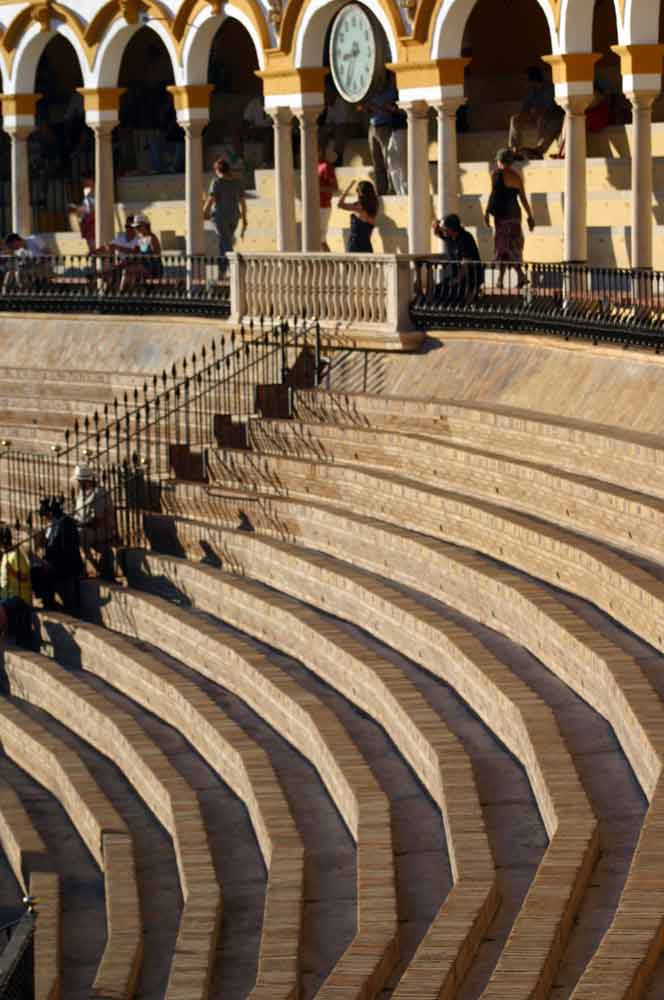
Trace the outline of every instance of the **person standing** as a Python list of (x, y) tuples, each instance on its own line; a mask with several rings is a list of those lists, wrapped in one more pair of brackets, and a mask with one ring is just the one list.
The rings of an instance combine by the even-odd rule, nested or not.
[(524, 238), (521, 221), (521, 204), (527, 213), (527, 221), (530, 231), (534, 229), (535, 224), (522, 177), (518, 171), (513, 167), (514, 155), (510, 149), (503, 149), (498, 152), (496, 159), (496, 168), (492, 174), (492, 190), (484, 217), (486, 225), (490, 227), (493, 216), (495, 228), (495, 260), (499, 265), (498, 288), (502, 288), (505, 269), (510, 266), (516, 267), (517, 275), (517, 287), (521, 287), (528, 282), (523, 270)]
[(337, 157), (331, 141), (326, 148), (319, 148), (318, 167), (319, 194), (321, 214), (321, 249), (325, 252), (330, 252), (330, 248), (327, 242), (327, 233), (331, 211), (332, 201), (332, 196), (338, 193), (339, 189), (334, 161)]
[[(520, 112), (510, 118), (510, 126), (508, 144), (514, 153), (524, 153), (531, 158), (541, 159), (561, 132), (564, 120), (564, 111), (555, 103), (555, 91), (553, 85), (545, 79), (543, 72), (538, 66), (527, 69), (527, 77), (529, 84)], [(523, 131), (530, 123), (536, 128), (537, 138), (535, 147), (522, 147)]]
[(217, 159), (214, 164), (214, 175), (204, 207), (204, 217), (213, 219), (219, 243), (220, 277), (224, 275), (228, 266), (227, 254), (232, 251), (235, 241), (235, 235), (238, 224), (242, 219), (241, 238), (245, 235), (247, 227), (247, 217), (246, 200), (242, 189), (237, 181), (233, 179), (228, 161), (224, 159)]
[(407, 116), (404, 111), (400, 110), (392, 115), (391, 133), (387, 149), (387, 167), (391, 185), (396, 195), (401, 196), (407, 196), (408, 192), (407, 161)]
[(390, 193), (390, 184), (387, 168), (388, 152), (388, 145), (392, 132), (393, 115), (399, 111), (397, 104), (398, 94), (393, 75), (388, 73), (381, 89), (366, 102), (369, 112), (369, 139), (370, 151), (373, 164), (377, 193), (382, 196)]
[(76, 212), (78, 218), (81, 236), (85, 241), (88, 247), (88, 252), (93, 253), (95, 246), (95, 211), (94, 180), (87, 176), (83, 181), (83, 197), (80, 205), (70, 205), (70, 208)]
[(371, 238), (378, 212), (379, 204), (375, 188), (371, 182), (361, 180), (357, 185), (357, 199), (351, 203), (347, 198), (357, 181), (353, 180), (347, 187), (339, 200), (338, 207), (351, 213), (350, 234), (347, 249), (347, 253), (373, 253)]

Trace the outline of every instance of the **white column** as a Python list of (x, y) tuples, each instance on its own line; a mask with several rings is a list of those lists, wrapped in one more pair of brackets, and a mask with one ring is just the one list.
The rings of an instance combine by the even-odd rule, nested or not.
[(292, 148), (292, 124), (293, 114), (291, 108), (282, 108), (267, 109), (274, 121), (275, 198), (277, 233), (277, 250), (282, 251), (294, 251), (296, 247), (297, 230), (296, 230), (294, 176)]
[(428, 104), (422, 100), (401, 105), (407, 110), (408, 124), (407, 148), (408, 172), (408, 232), (409, 254), (425, 254), (430, 252), (431, 210), (428, 147)]
[(107, 243), (113, 238), (115, 231), (114, 204), (114, 172), (112, 146), (112, 133), (117, 121), (107, 121), (90, 124), (95, 136), (95, 241), (97, 246)]
[(566, 108), (565, 179), (564, 250), (564, 261), (570, 263), (582, 263), (587, 261), (588, 255), (587, 226), (587, 187), (586, 180), (587, 152), (585, 111), (591, 99), (591, 94), (570, 96), (559, 101)]
[(452, 213), (458, 214), (460, 193), (456, 115), (458, 110), (467, 100), (463, 97), (455, 97), (442, 100), (435, 105), (437, 114), (438, 159), (437, 168), (437, 206), (438, 216), (441, 220), (446, 215)]
[(631, 250), (631, 267), (636, 268), (651, 268), (653, 260), (653, 227), (652, 200), (653, 183), (652, 166), (652, 104), (657, 94), (651, 91), (632, 92), (627, 95), (633, 107), (632, 162)]
[(28, 146), (28, 138), (32, 131), (34, 126), (22, 125), (7, 126), (6, 128), (11, 140), (11, 190), (12, 224), (13, 231), (23, 236), (29, 235), (32, 231), (32, 210), (30, 200), (30, 188)]
[(191, 255), (203, 255), (205, 251), (205, 238), (203, 212), (203, 162), (202, 133), (207, 121), (207, 116), (199, 119), (179, 122), (185, 133), (186, 172), (185, 177), (186, 219), (186, 254)]
[(297, 116), (300, 124), (301, 197), (302, 203), (302, 251), (318, 253), (321, 249), (321, 217), (319, 184), (317, 167), (318, 163), (318, 135), (317, 120), (322, 110), (322, 106), (318, 107), (312, 106), (298, 112)]

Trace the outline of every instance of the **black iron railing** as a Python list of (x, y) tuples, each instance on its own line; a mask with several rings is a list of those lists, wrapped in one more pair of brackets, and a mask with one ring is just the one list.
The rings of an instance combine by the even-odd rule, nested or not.
[(146, 478), (155, 484), (166, 478), (206, 480), (207, 448), (213, 444), (240, 445), (246, 437), (246, 420), (254, 415), (291, 416), (293, 388), (317, 387), (324, 370), (319, 324), (297, 320), (263, 323), (212, 342), (209, 349), (195, 353), (170, 369), (84, 418), (64, 433), (62, 445), (43, 453), (14, 448), (9, 440), (0, 441), (0, 520), (11, 525), (36, 523), (37, 511), (43, 496), (68, 495), (77, 464), (89, 465), (97, 482), (125, 476), (127, 469), (144, 468)]
[(52, 255), (36, 256), (20, 249), (17, 253), (0, 257), (0, 311), (90, 312), (94, 313), (143, 315), (152, 314), (196, 315), (206, 317), (227, 317), (230, 311), (230, 295), (227, 266), (220, 258), (168, 253), (158, 256), (119, 252), (109, 255)]
[(422, 329), (470, 329), (539, 331), (561, 335), (568, 339), (577, 338), (653, 347), (658, 351), (664, 346), (664, 273), (658, 271), (602, 268), (561, 264), (525, 264), (521, 267), (448, 263), (441, 256), (416, 259), (414, 293), (410, 308), (413, 321)]
[(35, 994), (34, 967), (34, 939), (36, 916), (33, 910), (29, 909), (19, 920), (0, 929), (3, 934), (7, 935), (6, 943), (0, 954), (0, 1000), (34, 1000)]

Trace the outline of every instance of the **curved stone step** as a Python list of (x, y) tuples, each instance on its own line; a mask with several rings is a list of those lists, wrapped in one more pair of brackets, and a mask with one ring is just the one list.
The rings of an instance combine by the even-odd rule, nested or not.
[(618, 547), (648, 559), (664, 562), (664, 501), (637, 492), (521, 459), (505, 458), (501, 453), (396, 430), (388, 431), (292, 421), (251, 421), (251, 445), (259, 452), (388, 470), (427, 485), (438, 486), (548, 521), (614, 547)]
[[(598, 828), (571, 758), (562, 741), (552, 713), (541, 704), (533, 704), (533, 694), (470, 636), (431, 618), (414, 601), (379, 582), (368, 581), (350, 567), (339, 568), (337, 573), (322, 564), (318, 554), (301, 552), (289, 546), (256, 538), (252, 533), (218, 531), (213, 539), (207, 531), (205, 541), (230, 570), (269, 584), (277, 575), (281, 590), (297, 598), (325, 607), (328, 612), (357, 624), (452, 685), (522, 763), (528, 775), (551, 841), (514, 927), (508, 948), (515, 952), (537, 915), (538, 921), (538, 949), (528, 947), (537, 978), (543, 976), (550, 985), (598, 855)], [(416, 957), (393, 996), (400, 997), (421, 989), (423, 971)], [(209, 599), (206, 586), (186, 585), (185, 595), (195, 603)], [(149, 556), (145, 570), (155, 576), (166, 561)], [(551, 883), (559, 885), (558, 905), (552, 901)], [(226, 610), (231, 602), (225, 591), (220, 596), (221, 606)], [(432, 945), (425, 938), (421, 951)]]
[(238, 451), (211, 452), (209, 471), (219, 485), (254, 487), (258, 492), (333, 503), (367, 516), (377, 515), (387, 522), (484, 553), (546, 582), (587, 599), (657, 648), (664, 651), (664, 584), (648, 572), (600, 544), (519, 513), (432, 486), (420, 484), (406, 477), (376, 470)]
[[(625, 976), (647, 981), (660, 953), (658, 908), (664, 900), (664, 882), (655, 878), (645, 896), (637, 891), (642, 872), (652, 871), (652, 857), (664, 860), (655, 832), (660, 821), (659, 786), (664, 748), (662, 741), (663, 706), (634, 659), (617, 649), (539, 585), (477, 555), (385, 523), (323, 505), (265, 498), (249, 508), (245, 499), (238, 505), (246, 519), (249, 510), (255, 527), (266, 533), (292, 538), (351, 561), (370, 571), (389, 575), (416, 589), (425, 587), (428, 592), (475, 619), (501, 631), (523, 645), (610, 721), (650, 804), (643, 831), (611, 930), (597, 950), (597, 964), (615, 951), (615, 934), (622, 943), (618, 949)], [(637, 917), (638, 908), (643, 907), (643, 920)], [(223, 502), (226, 513), (230, 502), (227, 497)], [(634, 942), (634, 948), (625, 948), (626, 941)], [(398, 517), (398, 507), (389, 518)]]
[[(166, 575), (193, 603), (297, 658), (311, 670), (347, 696), (385, 728), (445, 816), (451, 865), (456, 886), (421, 945), (419, 962), (430, 962), (429, 942), (445, 940), (453, 920), (448, 911), (459, 913), (460, 926), (477, 905), (474, 894), (463, 892), (465, 879), (470, 875), (480, 882), (493, 869), (470, 765), (462, 746), (445, 728), (410, 681), (382, 657), (365, 652), (361, 644), (346, 635), (329, 620), (321, 621), (315, 612), (277, 594), (264, 595), (247, 581), (220, 580), (213, 570), (206, 571), (190, 564), (171, 561)], [(449, 989), (462, 970), (450, 968), (428, 968), (430, 987)], [(189, 586), (192, 576), (205, 580), (194, 601)], [(451, 954), (449, 945), (442, 947), (436, 961)], [(454, 797), (446, 795), (446, 780), (454, 791)], [(155, 566), (160, 573), (167, 564), (161, 560)], [(460, 943), (457, 937), (452, 940), (458, 950)]]
[[(80, 623), (63, 615), (45, 612), (39, 618), (57, 649), (75, 648), (78, 665), (155, 714), (179, 732), (234, 791), (247, 807), (269, 873), (256, 989), (270, 989), (274, 998), (295, 996), (297, 988), (303, 877), (305, 859), (303, 845), (284, 795), (267, 755), (194, 684), (172, 671), (147, 651), (137, 649), (122, 637), (98, 626)], [(176, 818), (183, 801), (175, 788), (170, 793), (173, 814)], [(60, 629), (63, 634), (56, 640), (53, 628)]]
[[(207, 996), (207, 988), (221, 914), (221, 896), (207, 840), (207, 834), (195, 792), (177, 772), (165, 755), (143, 728), (117, 706), (74, 675), (61, 669), (41, 655), (19, 651), (5, 653), (5, 669), (11, 692), (46, 711), (70, 730), (114, 761), (174, 839), (184, 903), (166, 996), (184, 999), (186, 988), (190, 999)], [(107, 897), (110, 945), (132, 934), (132, 927), (125, 928), (120, 921), (110, 919), (112, 913), (121, 913), (126, 903), (124, 885), (120, 891), (111, 890)], [(108, 843), (110, 872), (120, 875), (125, 861), (121, 843), (115, 838)], [(111, 978), (112, 970), (101, 968)]]
[(81, 591), (91, 613), (98, 615), (108, 628), (150, 642), (242, 699), (314, 764), (357, 845), (358, 915), (356, 937), (327, 980), (340, 979), (349, 997), (373, 996), (382, 986), (397, 960), (397, 909), (393, 846), (389, 803), (361, 755), (336, 717), (323, 703), (268, 660), (265, 655), (244, 639), (221, 635), (216, 625), (203, 623), (162, 598), (89, 581)]
[(528, 460), (639, 492), (664, 498), (664, 440), (658, 435), (494, 404), (468, 403), (442, 399), (421, 399), (362, 393), (338, 393), (299, 389), (296, 394), (296, 410), (300, 420), (377, 428), (425, 433), (452, 444), (465, 445), (520, 459), (527, 455)]
[[(54, 793), (67, 812), (104, 876), (107, 911), (107, 942), (90, 995), (101, 998), (112, 995), (128, 999), (132, 997), (141, 959), (142, 947), (142, 932), (135, 873), (132, 841), (125, 824), (93, 779), (77, 755), (15, 704), (5, 700), (0, 703), (0, 737), (5, 753), (36, 780)], [(16, 654), (7, 650), (4, 661)]]
[(59, 996), (61, 959), (60, 950), (61, 929), (60, 922), (60, 879), (42, 839), (14, 788), (5, 780), (0, 778), (0, 844), (25, 895), (37, 900), (36, 906), (38, 917), (35, 928), (34, 978), (36, 1000), (55, 1000)]

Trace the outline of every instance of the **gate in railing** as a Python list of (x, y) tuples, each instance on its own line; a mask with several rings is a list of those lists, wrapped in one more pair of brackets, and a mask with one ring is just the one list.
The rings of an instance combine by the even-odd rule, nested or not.
[(560, 264), (525, 264), (521, 267), (495, 264), (453, 263), (439, 257), (416, 258), (414, 291), (410, 309), (413, 320), (422, 329), (471, 329), (541, 331), (561, 335), (568, 339), (579, 338), (653, 347), (658, 351), (664, 347), (664, 273), (658, 271), (602, 268)]

